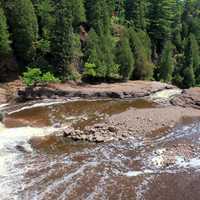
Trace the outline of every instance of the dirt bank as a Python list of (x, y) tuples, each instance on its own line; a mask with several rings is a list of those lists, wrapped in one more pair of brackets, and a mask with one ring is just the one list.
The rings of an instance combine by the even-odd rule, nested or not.
[(195, 109), (191, 108), (186, 108), (171, 106), (159, 108), (139, 109), (135, 109), (133, 108), (119, 114), (113, 115), (107, 118), (104, 123), (100, 124), (96, 124), (92, 126), (87, 127), (83, 130), (77, 130), (69, 129), (65, 130), (65, 136), (75, 139), (80, 140), (80, 139), (98, 142), (103, 142), (111, 140), (122, 140), (131, 137), (140, 137), (144, 135), (148, 137), (155, 136), (158, 132), (166, 130), (172, 128), (184, 118), (187, 117), (200, 117), (200, 110)]
[(63, 84), (52, 84), (47, 87), (37, 87), (32, 90), (28, 89), (24, 90), (20, 90), (18, 94), (20, 100), (24, 101), (29, 100), (41, 99), (50, 98), (54, 98), (54, 99), (63, 97), (66, 98), (78, 97), (83, 98), (118, 98), (122, 99), (129, 98), (136, 98), (148, 96), (153, 93), (167, 89), (177, 88), (176, 87), (168, 84), (158, 82), (142, 81), (130, 81), (126, 83), (117, 83), (109, 84), (105, 83), (96, 85), (80, 84), (67, 83)]

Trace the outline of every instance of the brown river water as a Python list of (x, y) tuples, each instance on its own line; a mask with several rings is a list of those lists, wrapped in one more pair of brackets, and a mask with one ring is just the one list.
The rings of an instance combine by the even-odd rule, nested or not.
[(56, 124), (73, 124), (73, 126), (83, 128), (83, 127), (103, 120), (106, 116), (121, 112), (133, 107), (137, 109), (144, 108), (150, 108), (158, 106), (154, 103), (142, 99), (134, 101), (111, 101), (113, 100), (91, 101), (57, 102), (56, 104), (46, 103), (27, 105), (22, 105), (8, 109), (4, 127), (0, 127), (0, 199), (3, 200), (33, 200), (115, 200), (200, 200), (200, 121), (196, 120), (192, 120), (186, 123), (180, 123), (175, 129), (146, 137), (142, 133), (140, 137), (136, 137), (130, 138), (124, 141), (118, 141), (100, 144), (89, 143), (85, 142), (75, 142), (61, 136), (51, 134), (55, 129), (49, 126)]

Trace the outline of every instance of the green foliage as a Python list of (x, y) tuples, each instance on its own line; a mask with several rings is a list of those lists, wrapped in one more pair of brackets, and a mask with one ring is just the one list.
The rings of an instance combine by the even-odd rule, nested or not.
[(195, 44), (195, 38), (193, 34), (190, 34), (186, 41), (185, 45), (184, 58), (184, 65), (182, 71), (183, 69), (183, 83), (184, 87), (190, 87), (195, 85), (195, 71), (198, 63), (195, 50), (196, 45)]
[(153, 50), (160, 55), (162, 51), (165, 41), (171, 39), (172, 28), (172, 24), (174, 16), (174, 14), (175, 14), (173, 9), (175, 5), (176, 1), (177, 0), (149, 0), (149, 10), (148, 14), (149, 22), (148, 30), (149, 34), (154, 46), (153, 45), (154, 49)]
[(3, 10), (1, 6), (1, 3), (0, 6), (0, 56), (2, 56), (10, 54), (11, 50), (10, 44), (11, 42), (9, 38), (10, 37), (9, 34), (8, 30), (7, 21)]
[(85, 63), (85, 67), (84, 65), (85, 70), (83, 74), (83, 77), (87, 77), (85, 78), (90, 77), (96, 77), (96, 65), (91, 63)]
[(111, 20), (111, 15), (112, 13), (109, 6), (111, 5), (105, 0), (86, 0), (86, 10), (87, 20), (92, 28), (96, 31), (97, 34), (103, 33), (107, 34), (110, 30)]
[(84, 0), (73, 0), (72, 9), (73, 19), (73, 23), (74, 27), (78, 26), (80, 23), (86, 21), (85, 9), (84, 4)]
[[(7, 75), (9, 66), (7, 60), (17, 61), (17, 64), (22, 67), (20, 71), (25, 71), (27, 66), (34, 66), (42, 71), (51, 71), (64, 81), (80, 79), (81, 75), (85, 77), (90, 76), (95, 80), (107, 80), (120, 77), (127, 81), (129, 78), (147, 80), (155, 79), (174, 83), (182, 87), (189, 87), (195, 84), (200, 85), (200, 5), (199, 0), (98, 0), (0, 0), (0, 42), (1, 70)], [(45, 80), (50, 78), (50, 74), (46, 74)], [(128, 33), (125, 37), (125, 33), (128, 28)]]
[(26, 84), (28, 86), (32, 86), (37, 84), (41, 82), (41, 75), (42, 73), (40, 69), (38, 68), (28, 68), (27, 72), (24, 72), (23, 75), (22, 79), (24, 84)]
[(191, 87), (195, 85), (195, 78), (194, 71), (191, 65), (187, 67), (186, 67), (183, 72), (184, 80), (183, 78), (184, 87), (188, 88)]
[(167, 41), (164, 47), (162, 54), (160, 63), (160, 67), (159, 72), (160, 72), (159, 76), (160, 80), (162, 80), (166, 82), (171, 82), (174, 69), (174, 65), (173, 52), (173, 47), (170, 41)]
[(27, 70), (28, 68), (27, 72), (24, 72), (22, 77), (23, 83), (27, 86), (37, 86), (39, 84), (43, 84), (54, 83), (59, 82), (59, 79), (55, 77), (52, 73), (48, 72), (46, 73), (42, 73), (40, 69), (38, 68), (34, 68), (34, 67), (32, 68), (28, 67)]
[(132, 52), (130, 46), (128, 38), (125, 36), (123, 36), (119, 42), (116, 48), (116, 63), (118, 63), (120, 67), (120, 75), (121, 75), (123, 80), (126, 81), (130, 78), (134, 69), (134, 60)]
[(96, 77), (101, 78), (112, 78), (117, 76), (118, 74), (119, 67), (114, 61), (114, 47), (112, 39), (110, 35), (110, 34), (97, 35), (93, 28), (89, 33), (88, 40), (86, 45), (86, 49), (85, 53), (86, 57), (86, 63), (91, 63), (95, 65), (95, 69)]
[(55, 12), (56, 20), (54, 30), (54, 32), (51, 43), (52, 63), (55, 69), (54, 70), (58, 75), (62, 77), (63, 80), (65, 80), (67, 76), (68, 70), (68, 68), (71, 63), (73, 55), (73, 50), (72, 52), (73, 44), (73, 29), (72, 22), (73, 24), (72, 9), (72, 2), (67, 0), (61, 0), (56, 6), (56, 14)]
[(4, 6), (6, 10), (7, 15), (13, 42), (13, 46), (15, 54), (20, 61), (24, 63), (27, 63), (33, 61), (35, 57), (36, 50), (34, 46), (35, 42), (37, 41), (38, 35), (38, 24), (37, 19), (33, 5), (31, 1), (32, 0), (9, 0), (4, 2)]
[(144, 30), (146, 29), (147, 21), (146, 15), (147, 7), (147, 1), (145, 0), (127, 0), (125, 1), (126, 7), (126, 19), (130, 21), (130, 22), (134, 24), (134, 26), (138, 29)]
[(149, 58), (148, 52), (149, 51), (145, 50), (145, 46), (140, 39), (137, 32), (132, 28), (130, 28), (129, 31), (130, 45), (134, 56), (135, 62), (135, 68), (133, 73), (133, 77), (136, 79), (149, 80), (153, 78), (153, 76), (154, 66)]

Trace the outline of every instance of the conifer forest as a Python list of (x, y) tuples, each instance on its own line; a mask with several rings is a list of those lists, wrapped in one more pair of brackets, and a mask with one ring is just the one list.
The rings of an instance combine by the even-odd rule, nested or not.
[(38, 68), (43, 73), (49, 72), (62, 81), (73, 80), (96, 81), (116, 81), (139, 80), (153, 80), (171, 83), (183, 88), (186, 88), (200, 85), (200, 0), (79, 0), (0, 0), (0, 81), (3, 81), (14, 74), (21, 74), (31, 68)]

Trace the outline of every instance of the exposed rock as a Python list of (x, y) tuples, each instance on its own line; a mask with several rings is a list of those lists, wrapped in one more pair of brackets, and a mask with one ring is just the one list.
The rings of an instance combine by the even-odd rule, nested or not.
[(95, 142), (106, 142), (112, 140), (124, 140), (131, 137), (138, 137), (142, 135), (149, 135), (150, 137), (159, 132), (159, 130), (162, 131), (172, 128), (185, 116), (192, 117), (200, 117), (200, 111), (192, 108), (185, 108), (170, 106), (162, 108), (140, 109), (131, 109), (121, 113), (110, 116), (104, 123), (94, 125), (87, 127), (80, 131), (74, 130), (68, 130), (66, 135), (76, 140), (83, 140)]
[(117, 132), (117, 128), (113, 126), (109, 126), (108, 129), (110, 132), (115, 133)]
[(184, 90), (182, 94), (171, 100), (171, 102), (173, 105), (185, 107), (191, 107), (195, 108), (200, 109), (200, 88), (192, 88)]
[(107, 84), (107, 83), (96, 85), (76, 85), (67, 83), (65, 84), (51, 84), (46, 87), (37, 87), (32, 89), (28, 88), (19, 90), (18, 95), (18, 100), (23, 101), (31, 100), (35, 99), (52, 98), (58, 98), (62, 97), (67, 98), (77, 97), (84, 98), (115, 98), (119, 99), (144, 97), (159, 91), (166, 89), (172, 89), (177, 87), (163, 83), (158, 82), (138, 81), (130, 81), (126, 83), (121, 83)]
[(75, 132), (73, 128), (65, 128), (63, 131), (64, 138), (65, 137), (67, 137), (73, 135)]

